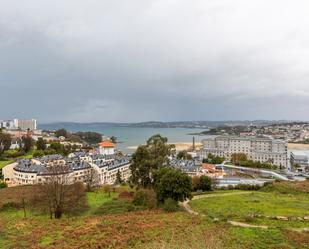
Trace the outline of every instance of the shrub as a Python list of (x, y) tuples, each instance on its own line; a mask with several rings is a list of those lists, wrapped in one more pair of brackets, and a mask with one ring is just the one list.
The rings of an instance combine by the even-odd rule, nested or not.
[(3, 211), (11, 209), (17, 209), (21, 207), (21, 204), (20, 203), (12, 202), (8, 202), (4, 203), (0, 208), (0, 211)]
[(260, 185), (256, 185), (244, 184), (239, 184), (235, 186), (235, 189), (242, 190), (258, 190), (262, 187)]
[(165, 200), (163, 206), (163, 210), (167, 212), (175, 212), (179, 210), (179, 207), (177, 201), (176, 201), (171, 198), (169, 198)]
[(193, 176), (192, 179), (192, 186), (193, 190), (198, 191), (196, 190), (201, 190), (199, 189), (200, 181), (200, 177), (196, 176)]
[(5, 188), (8, 186), (6, 182), (0, 182), (0, 189)]
[(25, 155), (25, 152), (21, 151), (14, 150), (12, 151), (6, 151), (3, 155), (4, 157), (9, 158), (15, 158)]
[(128, 200), (131, 200), (133, 196), (133, 194), (127, 191), (123, 191), (119, 194), (118, 199)]
[(153, 209), (156, 208), (157, 204), (157, 202), (156, 193), (152, 190), (144, 189), (140, 189), (142, 190), (138, 190), (134, 195), (133, 204), (137, 206), (141, 206), (146, 207), (149, 209)]
[(112, 200), (105, 203), (95, 210), (94, 214), (97, 215), (117, 214), (135, 211), (141, 210), (144, 208), (135, 206), (129, 201), (125, 200)]
[(232, 190), (236, 188), (232, 185), (228, 185), (227, 188), (228, 190)]
[(198, 188), (199, 189), (203, 191), (211, 191), (212, 189), (212, 181), (210, 177), (205, 176), (201, 176), (200, 179), (199, 183)]
[(51, 155), (56, 154), (56, 150), (52, 149), (46, 149), (44, 152), (45, 155)]
[(37, 150), (33, 153), (33, 157), (37, 158), (35, 157), (41, 157), (45, 155), (44, 153), (45, 152), (41, 150)]

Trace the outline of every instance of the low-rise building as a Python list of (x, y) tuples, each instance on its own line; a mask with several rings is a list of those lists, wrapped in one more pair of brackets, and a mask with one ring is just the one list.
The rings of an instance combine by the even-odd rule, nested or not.
[(102, 141), (99, 145), (99, 153), (102, 155), (111, 155), (115, 154), (115, 144), (107, 140), (106, 141)]
[(296, 168), (296, 170), (300, 172), (304, 172), (307, 171), (309, 164), (309, 157), (307, 155), (299, 154), (294, 153), (296, 152), (291, 152), (290, 157), (290, 161), (292, 166)]
[[(16, 162), (6, 166), (3, 169), (4, 180), (11, 186), (22, 185), (29, 185), (45, 183), (53, 174), (66, 174), (68, 184), (76, 182), (86, 182), (93, 173), (96, 175), (98, 185), (111, 184), (115, 183), (119, 170), (122, 180), (128, 180), (131, 174), (129, 166), (130, 166), (130, 158), (126, 156), (116, 156), (110, 155), (108, 156), (96, 154), (89, 154), (81, 152), (69, 154), (69, 157), (64, 157), (60, 155), (51, 155), (33, 159), (21, 159)], [(58, 169), (56, 171), (52, 169)]]

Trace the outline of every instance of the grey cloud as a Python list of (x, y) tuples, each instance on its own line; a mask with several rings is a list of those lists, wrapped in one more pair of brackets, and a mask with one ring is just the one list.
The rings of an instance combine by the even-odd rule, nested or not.
[(6, 108), (1, 108), (0, 117), (7, 118), (22, 116), (37, 117), (41, 122), (56, 121), (125, 121), (168, 120), (268, 119), (305, 119), (309, 113), (308, 106), (309, 86), (308, 82), (309, 46), (309, 16), (307, 12), (309, 5), (305, 0), (296, 2), (256, 0), (252, 1), (235, 0), (204, 1), (144, 0), (122, 1), (89, 0), (47, 1), (30, 0), (23, 4), (16, 0), (0, 0), (0, 95), (2, 103), (9, 103)]

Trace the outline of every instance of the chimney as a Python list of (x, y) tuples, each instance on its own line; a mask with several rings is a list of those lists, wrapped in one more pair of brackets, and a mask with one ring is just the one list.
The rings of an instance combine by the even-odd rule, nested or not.
[(193, 137), (193, 141), (192, 148), (194, 152), (195, 150), (195, 137)]

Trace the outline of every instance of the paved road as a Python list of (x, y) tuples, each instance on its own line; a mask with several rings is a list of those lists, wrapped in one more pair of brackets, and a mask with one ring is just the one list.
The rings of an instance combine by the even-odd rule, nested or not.
[(272, 176), (277, 179), (284, 180), (289, 180), (288, 178), (275, 172), (267, 170), (252, 168), (244, 167), (240, 166), (228, 165), (224, 162), (221, 164), (216, 165), (216, 166), (229, 168), (233, 169), (237, 169), (246, 171), (250, 171), (260, 173), (267, 174)]

